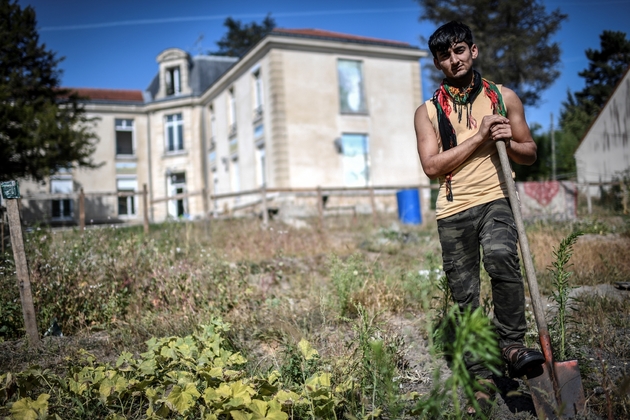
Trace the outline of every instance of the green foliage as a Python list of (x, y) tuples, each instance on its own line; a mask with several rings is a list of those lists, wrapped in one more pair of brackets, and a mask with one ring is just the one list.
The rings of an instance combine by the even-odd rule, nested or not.
[(353, 294), (359, 291), (365, 285), (365, 278), (368, 273), (362, 255), (357, 253), (349, 257), (346, 261), (342, 261), (338, 256), (332, 256), (330, 263), (330, 268), (331, 282), (335, 289), (341, 315), (347, 315), (353, 309), (352, 300)]
[[(219, 319), (214, 319), (194, 334), (183, 337), (152, 338), (146, 343), (147, 351), (136, 356), (124, 351), (118, 358), (115, 364), (97, 363), (89, 353), (84, 353), (81, 363), (70, 363), (68, 377), (61, 377), (49, 371), (33, 367), (17, 374), (8, 373), (0, 375), (0, 401), (7, 403), (14, 418), (45, 418), (47, 413), (62, 418), (147, 418), (262, 419), (284, 420), (289, 418), (287, 411), (301, 410), (313, 417), (328, 418), (342, 400), (334, 397), (329, 373), (316, 372), (305, 380), (303, 385), (293, 390), (284, 388), (277, 370), (263, 376), (247, 377), (242, 369), (247, 361), (239, 354), (227, 350), (224, 335), (230, 327)], [(303, 340), (299, 344), (302, 359), (306, 362), (318, 358), (318, 352)]]
[(56, 57), (54, 52), (47, 50), (44, 44), (40, 44), (35, 13), (32, 7), (28, 6), (23, 9), (18, 3), (7, 0), (0, 0), (0, 37), (2, 44), (0, 51), (0, 143), (0, 180), (20, 178), (32, 178), (40, 182), (60, 168), (79, 167), (96, 167), (90, 156), (95, 151), (97, 138), (92, 129), (92, 120), (87, 118), (77, 95), (60, 88), (60, 71), (57, 67), (61, 60)]
[(359, 305), (357, 308), (358, 318), (353, 328), (357, 338), (357, 345), (354, 353), (358, 355), (358, 375), (360, 379), (361, 401), (361, 415), (365, 418), (371, 418), (382, 412), (388, 412), (393, 418), (397, 418), (402, 410), (402, 402), (397, 387), (397, 362), (400, 358), (398, 354), (402, 346), (400, 342), (384, 337), (383, 333), (376, 320), (376, 315), (368, 313), (366, 309)]
[(457, 306), (453, 306), (449, 311), (444, 324), (452, 333), (442, 344), (445, 353), (449, 356), (452, 375), (443, 381), (440, 376), (439, 368), (435, 370), (432, 389), (428, 395), (417, 403), (413, 413), (421, 418), (432, 419), (445, 418), (445, 406), (450, 401), (454, 410), (452, 418), (463, 418), (465, 414), (459, 401), (458, 390), (462, 390), (464, 395), (477, 412), (480, 417), (485, 418), (481, 408), (475, 398), (475, 392), (484, 390), (481, 384), (466, 369), (465, 360), (477, 361), (496, 375), (500, 374), (497, 368), (500, 364), (500, 357), (496, 334), (490, 321), (481, 308), (471, 312), (469, 307), (462, 311)]
[(240, 21), (229, 17), (224, 21), (224, 25), (227, 29), (227, 32), (217, 43), (219, 50), (211, 54), (237, 57), (241, 57), (251, 48), (276, 27), (275, 21), (269, 13), (261, 24), (254, 22), (243, 25)]
[(552, 281), (553, 289), (550, 297), (558, 306), (558, 312), (551, 322), (551, 330), (555, 333), (551, 335), (559, 342), (554, 346), (555, 352), (555, 358), (562, 361), (567, 359), (566, 343), (567, 329), (567, 321), (570, 299), (569, 295), (572, 288), (569, 283), (569, 279), (572, 273), (566, 270), (569, 268), (569, 261), (573, 252), (573, 247), (582, 232), (578, 231), (574, 231), (569, 236), (562, 240), (557, 250), (552, 251), (555, 258), (550, 269), (552, 276)]
[(472, 29), (475, 43), (479, 46), (479, 55), (474, 64), (484, 77), (507, 86), (515, 91), (525, 105), (534, 105), (538, 103), (542, 92), (552, 84), (559, 75), (560, 49), (558, 42), (552, 42), (552, 38), (567, 17), (557, 9), (548, 14), (543, 2), (536, 0), (471, 0), (463, 2), (456, 0), (417, 0), (423, 9), (420, 20), (428, 20), (439, 26), (453, 20), (466, 19), (465, 23)]

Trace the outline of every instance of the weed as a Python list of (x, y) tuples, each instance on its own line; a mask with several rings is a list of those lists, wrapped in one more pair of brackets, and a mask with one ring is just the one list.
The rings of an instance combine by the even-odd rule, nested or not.
[(569, 308), (570, 298), (569, 294), (572, 289), (569, 283), (569, 279), (572, 273), (567, 270), (569, 266), (569, 261), (573, 252), (573, 247), (577, 240), (582, 234), (580, 231), (574, 231), (560, 243), (558, 249), (553, 251), (555, 259), (550, 270), (553, 276), (552, 281), (554, 289), (551, 293), (550, 299), (558, 304), (557, 314), (551, 323), (551, 329), (554, 333), (553, 336), (559, 340), (559, 346), (554, 346), (556, 354), (554, 355), (557, 360), (567, 360), (566, 344), (567, 326), (567, 317)]

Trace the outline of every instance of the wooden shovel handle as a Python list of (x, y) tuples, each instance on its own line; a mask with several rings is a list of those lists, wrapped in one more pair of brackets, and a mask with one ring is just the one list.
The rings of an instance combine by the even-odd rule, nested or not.
[[(508, 194), (517, 229), (521, 253), (532, 302), (535, 317), (540, 337), (548, 337), (549, 335), (542, 302), (540, 295), (534, 267), (525, 230), (519, 201), (516, 190), (515, 183), (512, 176), (512, 172), (504, 141), (496, 141), (496, 145), (500, 159), (502, 170), (508, 190)], [(551, 360), (551, 355), (549, 355), (545, 354), (546, 360)], [(546, 353), (545, 349), (543, 345), (543, 353)]]

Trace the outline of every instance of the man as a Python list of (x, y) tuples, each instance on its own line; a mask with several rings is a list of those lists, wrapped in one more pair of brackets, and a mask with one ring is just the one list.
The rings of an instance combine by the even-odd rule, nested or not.
[[(473, 61), (479, 54), (470, 29), (462, 23), (453, 21), (438, 28), (428, 40), (436, 68), (443, 72), (445, 78), (433, 97), (418, 108), (415, 114), (415, 126), (419, 156), (424, 171), (430, 179), (439, 178), (440, 185), (436, 206), (436, 215), (443, 259), (443, 266), (453, 298), (461, 308), (470, 306), (473, 310), (479, 306), (480, 274), (480, 245), (483, 250), (483, 264), (491, 279), (494, 308), (494, 324), (498, 333), (501, 352), (511, 371), (518, 375), (544, 361), (544, 357), (539, 351), (524, 347), (523, 340), (526, 330), (524, 288), (517, 251), (517, 232), (495, 142), (504, 140), (510, 160), (519, 164), (530, 165), (535, 162), (537, 149), (526, 122), (522, 102), (512, 90), (483, 79), (473, 68)], [(474, 361), (467, 361), (467, 368), (477, 379), (490, 379), (492, 373)]]

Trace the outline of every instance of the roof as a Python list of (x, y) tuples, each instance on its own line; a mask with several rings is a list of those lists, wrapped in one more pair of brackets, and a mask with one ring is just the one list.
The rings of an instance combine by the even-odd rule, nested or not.
[[(199, 96), (205, 91), (239, 59), (235, 57), (215, 56), (200, 55), (191, 58), (189, 72), (189, 83), (193, 96)], [(159, 91), (159, 75), (157, 73), (146, 90), (148, 94), (148, 101), (154, 100)]]
[(292, 29), (276, 28), (269, 34), (272, 35), (289, 36), (319, 39), (358, 43), (378, 45), (417, 49), (418, 48), (408, 43), (400, 41), (387, 40), (376, 38), (366, 37), (335, 32), (317, 29)]
[(137, 103), (144, 103), (142, 91), (138, 90), (107, 89), (89, 88), (66, 88), (74, 93), (76, 92), (79, 96), (87, 98), (92, 101), (122, 102)]

